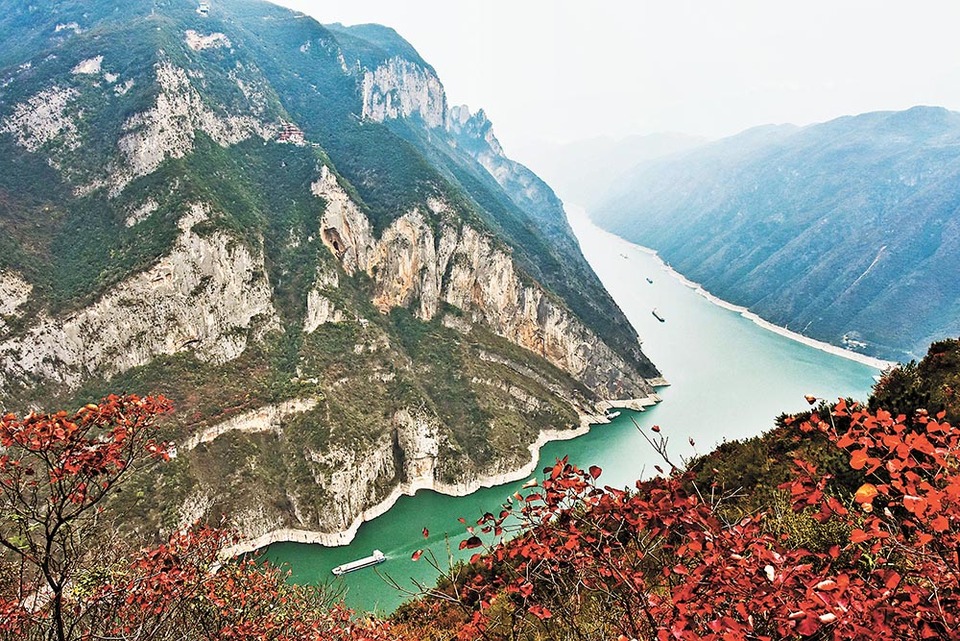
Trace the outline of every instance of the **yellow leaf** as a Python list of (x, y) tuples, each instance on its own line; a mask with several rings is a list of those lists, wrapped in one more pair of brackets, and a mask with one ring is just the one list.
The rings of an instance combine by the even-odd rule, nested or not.
[(856, 491), (854, 498), (857, 503), (866, 504), (870, 504), (878, 494), (878, 490), (873, 484), (865, 483)]

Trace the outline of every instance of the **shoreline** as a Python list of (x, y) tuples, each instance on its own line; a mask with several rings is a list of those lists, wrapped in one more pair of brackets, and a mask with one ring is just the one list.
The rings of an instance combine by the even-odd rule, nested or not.
[[(366, 509), (353, 520), (347, 529), (337, 532), (321, 532), (291, 528), (280, 528), (225, 548), (221, 554), (225, 557), (232, 557), (261, 550), (275, 543), (288, 542), (321, 545), (325, 547), (338, 547), (350, 544), (363, 524), (374, 519), (390, 510), (402, 496), (412, 496), (421, 490), (429, 490), (445, 495), (458, 497), (467, 496), (481, 489), (495, 487), (519, 481), (536, 472), (542, 448), (550, 442), (570, 440), (587, 434), (594, 425), (607, 424), (611, 422), (602, 412), (594, 414), (579, 412), (580, 426), (566, 430), (541, 429), (536, 439), (527, 448), (531, 455), (530, 461), (521, 467), (512, 471), (478, 477), (467, 482), (451, 484), (440, 482), (434, 479), (419, 479), (398, 485), (380, 502)], [(597, 401), (597, 406), (606, 405), (640, 411), (661, 402), (660, 396), (655, 392), (645, 397), (610, 401)], [(653, 379), (656, 388), (669, 385), (663, 378)]]
[(803, 335), (799, 333), (777, 325), (742, 306), (734, 304), (718, 297), (707, 290), (700, 284), (693, 281), (677, 271), (662, 259), (657, 250), (633, 242), (601, 227), (591, 219), (585, 208), (572, 203), (563, 203), (569, 220), (572, 213), (601, 232), (627, 244), (642, 253), (653, 256), (660, 264), (662, 270), (715, 305), (738, 314), (762, 328), (809, 347), (881, 370), (897, 365), (897, 363), (857, 352)]
[(662, 270), (713, 304), (725, 309), (738, 313), (742, 317), (767, 330), (812, 348), (873, 367), (881, 371), (898, 364), (896, 363), (857, 352), (803, 335), (799, 333), (777, 325), (765, 319), (743, 306), (737, 305), (720, 298), (705, 289), (702, 285), (691, 280), (678, 272), (661, 258), (656, 250), (632, 243), (643, 252), (652, 255), (660, 262)]

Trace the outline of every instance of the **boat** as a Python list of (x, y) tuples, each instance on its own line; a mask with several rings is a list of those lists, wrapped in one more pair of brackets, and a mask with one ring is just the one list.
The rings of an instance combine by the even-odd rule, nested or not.
[(653, 284), (653, 280), (651, 278), (647, 277), (646, 280), (649, 284)]
[(613, 419), (621, 415), (620, 411), (610, 409), (605, 413), (605, 417), (608, 419)]
[(665, 322), (665, 318), (664, 318), (658, 314), (656, 309), (655, 307), (652, 311), (653, 316), (662, 323)]
[(339, 576), (385, 562), (388, 558), (379, 550), (374, 550), (372, 555), (344, 564), (338, 566), (332, 569), (333, 574)]

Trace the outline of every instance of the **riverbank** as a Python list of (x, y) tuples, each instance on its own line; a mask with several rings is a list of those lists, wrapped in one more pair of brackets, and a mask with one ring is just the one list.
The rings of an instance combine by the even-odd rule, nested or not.
[[(528, 446), (530, 462), (513, 471), (479, 477), (464, 483), (450, 484), (440, 482), (434, 479), (419, 479), (413, 482), (400, 484), (382, 501), (359, 514), (345, 531), (328, 533), (290, 528), (277, 529), (227, 548), (223, 552), (224, 556), (234, 556), (254, 552), (276, 543), (285, 542), (315, 544), (327, 547), (337, 547), (351, 544), (363, 524), (382, 515), (391, 509), (402, 496), (412, 496), (421, 490), (430, 490), (444, 495), (459, 497), (467, 496), (481, 489), (494, 487), (519, 481), (536, 472), (541, 449), (551, 442), (570, 440), (589, 433), (593, 426), (609, 423), (602, 411), (595, 413), (578, 412), (580, 423), (578, 427), (564, 430), (542, 429), (533, 443)], [(655, 393), (642, 398), (604, 401), (596, 404), (641, 411), (660, 402), (660, 397)], [(665, 379), (658, 378), (650, 381), (656, 388), (669, 385)]]
[[(806, 336), (775, 324), (761, 317), (747, 308), (729, 302), (716, 296), (704, 288), (701, 284), (694, 282), (675, 270), (661, 258), (657, 250), (630, 242), (636, 249), (654, 257), (660, 264), (663, 271), (713, 304), (738, 314), (762, 328), (812, 348), (875, 368), (881, 371), (896, 365), (896, 363), (856, 352)], [(564, 203), (569, 217), (572, 213), (587, 220), (596, 225), (581, 206)], [(605, 233), (621, 240), (617, 235), (598, 227)]]
[[(672, 385), (656, 389), (663, 402), (638, 414), (624, 415), (575, 439), (545, 444), (535, 469), (551, 466), (556, 458), (563, 457), (582, 468), (594, 465), (602, 469), (601, 482), (612, 487), (635, 487), (636, 479), (649, 477), (663, 461), (640, 433), (658, 425), (670, 440), (670, 456), (689, 457), (707, 453), (723, 442), (753, 437), (774, 426), (776, 417), (785, 412), (800, 412), (809, 407), (803, 396), (868, 398), (876, 369), (811, 347), (769, 331), (737, 314), (714, 304), (661, 271), (659, 262), (633, 245), (571, 215), (571, 222), (584, 254), (606, 288), (643, 339), (643, 349)], [(403, 497), (385, 514), (362, 526), (349, 547), (327, 547), (284, 542), (269, 547), (263, 556), (274, 564), (291, 569), (291, 581), (297, 584), (328, 584), (332, 568), (381, 549), (390, 561), (377, 571), (351, 573), (337, 580), (348, 606), (359, 612), (372, 611), (391, 612), (421, 585), (435, 585), (438, 571), (427, 562), (410, 560), (417, 550), (445, 565), (447, 560), (466, 561), (476, 550), (457, 550), (457, 544), (465, 535), (461, 517), (469, 524), (486, 511), (495, 511), (523, 481), (523, 477), (512, 485), (482, 489), (466, 497), (452, 497), (430, 491)], [(384, 581), (385, 573), (409, 590), (391, 590)], [(650, 314), (654, 306), (668, 314), (667, 323), (660, 323)], [(643, 276), (656, 276), (654, 285), (647, 284)], [(420, 535), (427, 528), (430, 537)]]
[(733, 304), (718, 297), (707, 290), (700, 284), (692, 281), (673, 269), (669, 264), (665, 263), (655, 250), (637, 245), (642, 249), (652, 254), (663, 265), (662, 269), (683, 284), (715, 305), (739, 314), (762, 328), (818, 350), (857, 362), (877, 369), (881, 371), (896, 365), (896, 363), (873, 357), (850, 350), (806, 336), (775, 324), (761, 317), (745, 307)]

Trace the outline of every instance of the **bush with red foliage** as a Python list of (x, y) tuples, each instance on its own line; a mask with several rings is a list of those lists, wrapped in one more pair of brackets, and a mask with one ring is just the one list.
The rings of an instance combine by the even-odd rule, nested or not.
[(222, 559), (226, 545), (235, 542), (231, 534), (204, 526), (172, 534), (167, 543), (135, 553), (128, 542), (111, 537), (108, 528), (98, 527), (98, 516), (109, 493), (116, 490), (131, 469), (150, 458), (169, 459), (168, 446), (153, 441), (157, 418), (172, 408), (164, 398), (110, 397), (97, 404), (89, 404), (75, 413), (31, 414), (21, 419), (11, 415), (4, 416), (0, 428), (0, 492), (3, 498), (0, 507), (0, 639), (100, 640), (182, 640), (283, 641), (318, 640), (382, 641), (398, 638), (384, 622), (355, 620), (347, 609), (327, 602), (321, 590), (288, 586), (281, 570), (248, 559)]
[[(815, 413), (798, 427), (804, 432), (819, 431), (848, 454), (851, 468), (861, 474), (861, 486), (853, 496), (831, 496), (829, 481), (811, 465), (797, 459), (795, 478), (781, 487), (791, 496), (794, 509), (811, 523), (832, 524), (847, 535), (824, 551), (797, 546), (772, 513), (758, 513), (728, 522), (715, 492), (699, 490), (691, 475), (679, 473), (638, 483), (633, 491), (599, 485), (600, 468), (579, 469), (564, 459), (548, 469), (538, 487), (495, 515), (488, 513), (478, 521), (482, 534), (499, 532), (515, 517), (521, 522), (519, 535), (484, 548), (471, 559), (474, 575), (449, 592), (465, 612), (459, 639), (772, 639), (960, 639), (960, 466), (960, 430), (920, 413), (910, 419), (841, 402), (824, 418)], [(479, 540), (472, 531), (461, 547), (476, 547)], [(850, 425), (840, 434), (835, 424)]]

